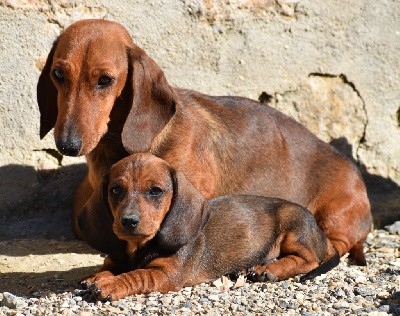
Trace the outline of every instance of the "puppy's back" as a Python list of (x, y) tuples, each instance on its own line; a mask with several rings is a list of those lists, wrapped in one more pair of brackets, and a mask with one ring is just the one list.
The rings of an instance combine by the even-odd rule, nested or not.
[(209, 273), (216, 276), (239, 271), (252, 266), (262, 264), (271, 259), (277, 258), (280, 254), (280, 244), (287, 234), (295, 234), (297, 240), (307, 248), (316, 252), (316, 256), (322, 261), (328, 259), (335, 250), (328, 247), (329, 241), (318, 226), (312, 214), (306, 209), (296, 204), (281, 199), (248, 195), (226, 195), (208, 201), (205, 207), (205, 211), (209, 212), (209, 218), (204, 228), (202, 237), (204, 241), (203, 262), (212, 263)]

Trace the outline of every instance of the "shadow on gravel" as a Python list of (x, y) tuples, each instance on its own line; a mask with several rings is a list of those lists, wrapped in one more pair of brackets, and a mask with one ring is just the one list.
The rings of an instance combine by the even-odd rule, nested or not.
[(9, 292), (18, 296), (23, 296), (28, 298), (42, 296), (52, 293), (61, 293), (79, 288), (79, 282), (83, 277), (91, 275), (96, 272), (97, 266), (88, 266), (90, 267), (77, 268), (66, 271), (54, 271), (39, 273), (30, 272), (30, 273), (17, 272), (9, 273), (1, 273), (0, 292)]
[[(65, 254), (99, 254), (99, 252), (91, 248), (86, 242), (82, 241), (75, 240), (71, 241), (65, 241), (42, 239), (34, 239), (32, 240), (21, 239), (17, 240), (11, 240), (0, 242), (0, 255), (4, 256), (17, 257), (26, 257), (46, 255)], [(2, 270), (1, 266), (4, 262), (0, 262), (0, 271)]]
[(329, 143), (340, 152), (345, 155), (357, 165), (362, 173), (367, 187), (368, 194), (371, 204), (375, 228), (382, 228), (387, 225), (394, 223), (396, 221), (400, 220), (400, 187), (395, 182), (390, 179), (368, 173), (365, 165), (355, 161), (352, 156), (352, 145), (348, 142), (346, 138), (342, 137), (334, 140)]
[(400, 316), (400, 292), (398, 291), (393, 293), (392, 293), (390, 297), (387, 299), (381, 301), (380, 303), (380, 307), (379, 309), (389, 314), (397, 316)]

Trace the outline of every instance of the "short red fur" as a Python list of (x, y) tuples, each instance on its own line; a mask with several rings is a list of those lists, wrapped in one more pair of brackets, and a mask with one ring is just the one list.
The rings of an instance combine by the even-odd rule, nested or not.
[[(75, 235), (82, 238), (77, 221), (85, 203), (100, 185), (103, 175), (107, 173), (112, 165), (129, 154), (139, 152), (149, 152), (165, 160), (174, 168), (183, 174), (206, 199), (226, 194), (250, 194), (282, 198), (306, 207), (313, 213), (318, 224), (341, 255), (350, 252), (350, 258), (354, 263), (362, 265), (366, 264), (363, 252), (363, 244), (370, 230), (372, 220), (369, 201), (361, 175), (354, 164), (330, 146), (320, 140), (300, 124), (273, 108), (245, 98), (204, 95), (198, 92), (171, 87), (159, 66), (142, 49), (135, 45), (125, 28), (118, 23), (102, 20), (82, 20), (73, 24), (64, 31), (55, 42), (39, 79), (37, 90), (41, 121), (40, 136), (44, 137), (53, 127), (56, 144), (61, 152), (68, 155), (86, 155), (89, 169), (85, 178), (76, 190), (72, 220)], [(116, 237), (113, 233), (103, 245), (115, 246)]]

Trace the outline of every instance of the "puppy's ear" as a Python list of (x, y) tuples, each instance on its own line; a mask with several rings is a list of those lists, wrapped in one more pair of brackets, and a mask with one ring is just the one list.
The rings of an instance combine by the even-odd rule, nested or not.
[(204, 199), (201, 195), (186, 178), (182, 173), (171, 169), (171, 174), (173, 181), (173, 196), (171, 206), (160, 228), (160, 230), (157, 236), (159, 244), (165, 250), (174, 252), (183, 246), (196, 238), (203, 225), (207, 214), (204, 213)]
[(130, 69), (129, 73), (132, 77), (132, 106), (124, 125), (122, 133), (122, 142), (128, 153), (142, 152), (146, 152), (150, 149), (152, 141), (156, 136), (165, 126), (174, 114), (175, 110), (176, 97), (174, 91), (169, 85), (160, 67), (138, 46), (128, 48), (129, 65)]
[(37, 86), (37, 100), (39, 108), (40, 114), (40, 138), (42, 139), (55, 125), (57, 117), (58, 112), (57, 105), (57, 90), (53, 83), (51, 79), (51, 66), (53, 61), (54, 53), (58, 44), (55, 40), (48, 56), (44, 67), (40, 75), (39, 80)]
[(89, 200), (85, 204), (81, 214), (78, 219), (78, 224), (86, 242), (92, 247), (99, 251), (109, 254), (125, 249), (125, 242), (119, 239), (114, 233), (112, 228), (113, 222), (113, 218), (108, 202), (107, 195), (109, 176), (105, 175), (99, 188), (95, 190)]

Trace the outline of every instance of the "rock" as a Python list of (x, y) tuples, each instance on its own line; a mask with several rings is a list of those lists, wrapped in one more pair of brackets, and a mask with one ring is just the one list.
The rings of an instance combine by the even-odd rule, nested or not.
[(212, 295), (214, 294), (208, 296), (209, 300), (213, 301), (217, 301), (221, 298), (217, 295)]
[(24, 308), (28, 306), (28, 304), (23, 299), (16, 296), (10, 293), (6, 292), (3, 293), (3, 298), (0, 305), (5, 306), (11, 309), (15, 309)]
[(354, 287), (354, 294), (357, 295), (361, 295), (363, 297), (374, 296), (378, 293), (377, 292), (375, 289), (365, 286)]
[(391, 234), (395, 234), (400, 235), (400, 221), (396, 221), (394, 224), (386, 226), (385, 227)]

